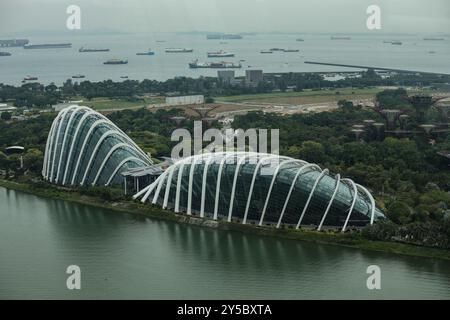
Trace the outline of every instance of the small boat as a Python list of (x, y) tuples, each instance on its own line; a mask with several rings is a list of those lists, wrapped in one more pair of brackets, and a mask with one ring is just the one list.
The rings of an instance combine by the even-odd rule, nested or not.
[(260, 53), (263, 54), (273, 54), (273, 51), (271, 50), (261, 50)]
[(114, 59), (110, 59), (105, 62), (103, 62), (103, 64), (108, 65), (114, 65), (127, 64), (128, 62), (128, 60)]
[(394, 45), (402, 45), (402, 42), (400, 41), (392, 41), (391, 44)]
[(120, 76), (120, 78), (124, 79), (128, 79), (128, 76)]
[(295, 49), (284, 49), (283, 52), (298, 52), (301, 50)]
[(11, 53), (7, 52), (0, 52), (0, 56), (11, 56)]
[(38, 77), (32, 76), (27, 76), (25, 77), (24, 77), (23, 81), (31, 81), (38, 80)]
[(85, 78), (85, 75), (79, 74), (75, 75), (73, 75), (72, 78), (77, 79)]
[(141, 52), (135, 54), (137, 55), (154, 55), (155, 53), (149, 49), (149, 50), (145, 52)]
[(301, 42), (305, 41), (304, 40), (304, 39), (299, 38), (297, 39), (296, 40), (296, 41)]

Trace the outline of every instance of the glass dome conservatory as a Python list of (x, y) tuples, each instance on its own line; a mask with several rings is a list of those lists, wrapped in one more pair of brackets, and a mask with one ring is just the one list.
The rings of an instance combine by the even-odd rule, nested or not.
[(69, 186), (78, 185), (108, 185), (122, 182), (120, 173), (131, 168), (146, 166), (152, 164), (151, 159), (124, 133), (115, 125), (103, 115), (89, 108), (82, 106), (71, 106), (62, 110), (53, 121), (46, 144), (42, 174), (45, 179), (52, 183)]
[(340, 227), (343, 231), (350, 226), (362, 226), (384, 218), (383, 212), (376, 208), (374, 199), (367, 189), (349, 179), (343, 179), (338, 175), (332, 177), (327, 169), (322, 170), (318, 165), (308, 163), (304, 161), (276, 155), (246, 152), (221, 152), (194, 156), (179, 161), (170, 167), (154, 182), (136, 194), (133, 198), (141, 198), (142, 202), (150, 202), (165, 208), (173, 209), (177, 213), (184, 213), (188, 215), (196, 215), (216, 220), (220, 219), (248, 224), (283, 226), (298, 228), (305, 225), (320, 230), (327, 227)]

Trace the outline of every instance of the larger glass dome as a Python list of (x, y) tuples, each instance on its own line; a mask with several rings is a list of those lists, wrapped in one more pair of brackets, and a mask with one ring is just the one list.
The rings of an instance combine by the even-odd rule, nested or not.
[(184, 213), (188, 215), (196, 215), (216, 220), (221, 219), (238, 222), (245, 224), (272, 225), (278, 228), (282, 226), (297, 228), (304, 226), (320, 229), (327, 227), (338, 227), (344, 230), (350, 226), (362, 226), (384, 218), (383, 212), (376, 208), (374, 199), (367, 189), (349, 179), (342, 179), (340, 175), (332, 176), (327, 169), (322, 170), (318, 165), (287, 157), (261, 153), (243, 152), (219, 152), (199, 155), (187, 158), (177, 162), (166, 170), (159, 178), (134, 196), (144, 202), (149, 201), (162, 207), (172, 209), (177, 213)]

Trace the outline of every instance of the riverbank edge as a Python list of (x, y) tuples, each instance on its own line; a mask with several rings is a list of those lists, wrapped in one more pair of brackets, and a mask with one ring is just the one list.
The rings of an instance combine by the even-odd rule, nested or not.
[(29, 184), (0, 179), (0, 187), (20, 191), (41, 197), (72, 202), (102, 208), (109, 209), (113, 211), (142, 216), (150, 218), (176, 222), (223, 230), (266, 236), (311, 242), (321, 244), (338, 246), (357, 249), (425, 258), (430, 258), (450, 260), (450, 251), (443, 249), (426, 247), (394, 242), (374, 241), (363, 239), (359, 234), (344, 233), (328, 233), (306, 230), (284, 229), (277, 229), (269, 227), (251, 225), (222, 221), (216, 221), (202, 218), (176, 214), (171, 211), (162, 209), (156, 206), (133, 201), (108, 202), (93, 196), (82, 195), (75, 191), (70, 191), (39, 189)]

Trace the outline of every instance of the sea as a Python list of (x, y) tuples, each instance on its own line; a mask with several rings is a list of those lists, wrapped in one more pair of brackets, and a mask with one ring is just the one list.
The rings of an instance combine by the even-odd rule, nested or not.
[[(203, 76), (217, 76), (217, 69), (190, 69), (188, 64), (196, 59), (200, 62), (221, 61), (240, 63), (243, 68), (235, 70), (236, 76), (244, 76), (246, 70), (260, 69), (267, 73), (290, 72), (334, 72), (359, 70), (339, 67), (305, 64), (304, 61), (311, 61), (402, 69), (425, 72), (450, 73), (450, 36), (441, 41), (423, 40), (424, 36), (418, 35), (359, 34), (351, 36), (351, 40), (331, 40), (331, 34), (245, 34), (241, 40), (208, 40), (205, 34), (187, 33), (138, 33), (72, 34), (61, 35), (39, 35), (20, 38), (28, 38), (32, 44), (53, 43), (72, 43), (72, 48), (26, 50), (22, 48), (0, 48), (0, 51), (10, 52), (12, 56), (0, 57), (0, 83), (16, 85), (20, 85), (24, 77), (31, 76), (38, 77), (39, 83), (60, 85), (74, 75), (84, 74), (85, 79), (73, 79), (73, 81), (87, 80), (92, 81), (112, 80), (119, 81), (126, 79), (140, 80), (149, 79), (162, 81), (180, 76), (196, 78)], [(234, 58), (208, 58), (206, 53), (220, 50), (236, 53)], [(78, 53), (79, 47), (92, 48), (110, 48), (109, 52)], [(275, 52), (271, 54), (263, 54), (259, 52), (273, 48), (298, 49), (300, 52)], [(165, 48), (193, 48), (193, 53), (166, 53)], [(128, 60), (128, 64), (120, 65), (104, 65), (105, 60), (114, 58)], [(152, 56), (137, 56), (137, 52), (144, 52), (150, 49), (156, 53)], [(385, 41), (401, 41), (403, 45), (393, 45)], [(0, 34), (0, 39), (10, 38)], [(305, 41), (295, 41), (300, 38)]]

